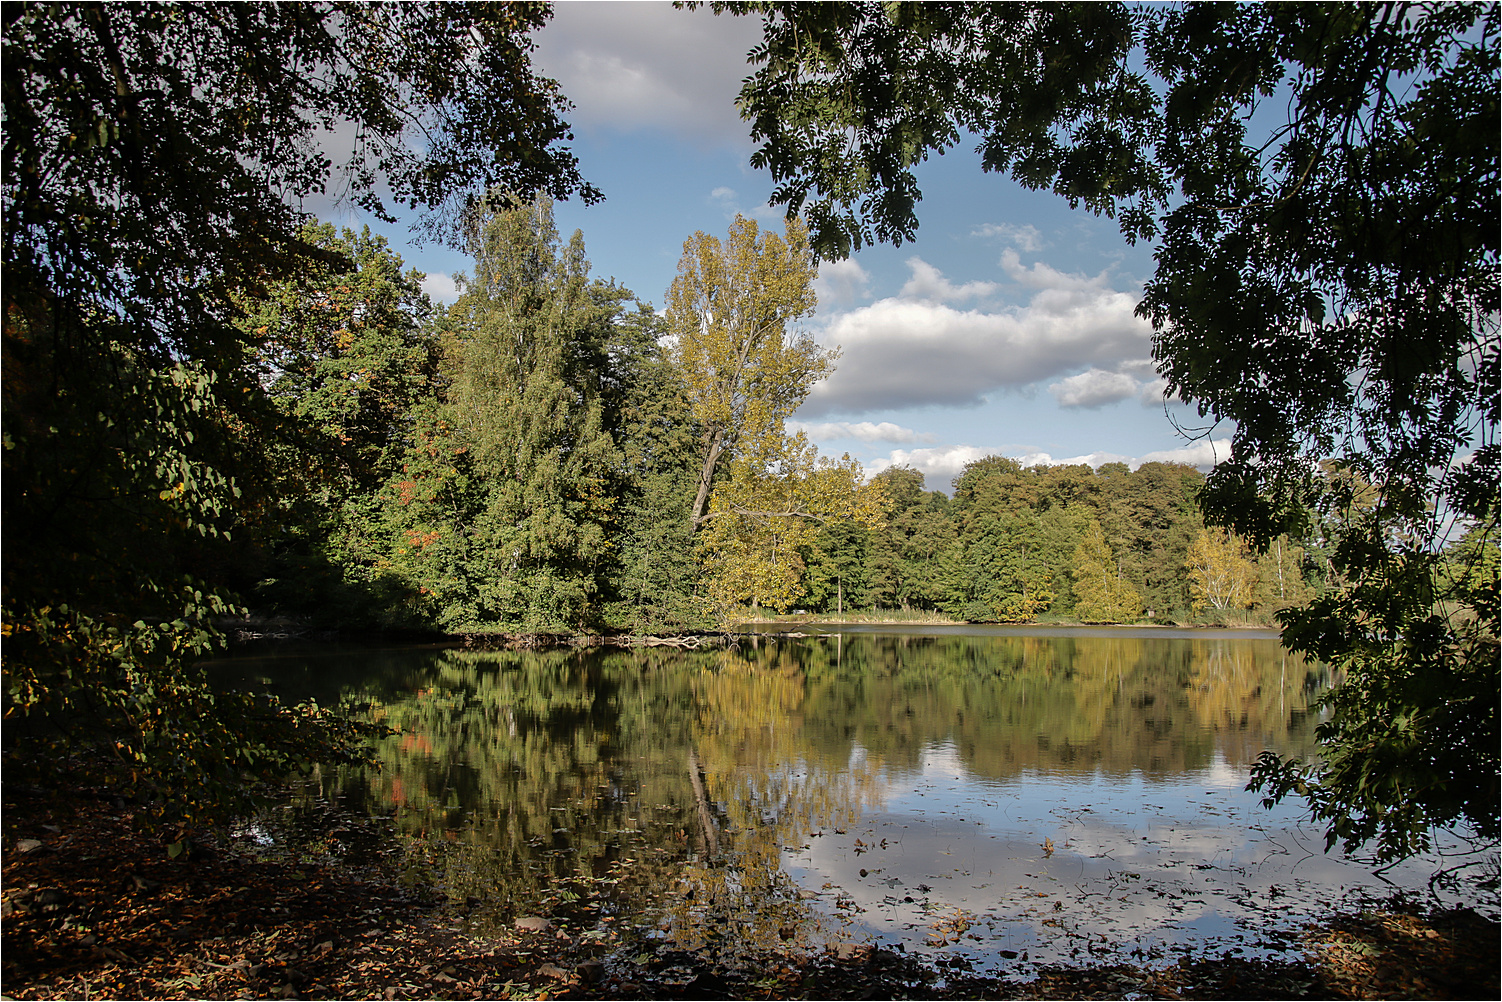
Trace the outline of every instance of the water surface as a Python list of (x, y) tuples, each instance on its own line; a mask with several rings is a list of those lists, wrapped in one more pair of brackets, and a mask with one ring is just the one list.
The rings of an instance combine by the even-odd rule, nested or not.
[[(1297, 804), (1266, 811), (1243, 786), (1258, 753), (1309, 754), (1327, 672), (1287, 654), (1269, 634), (1163, 630), (861, 626), (796, 639), (764, 637), (729, 650), (478, 652), (446, 648), (291, 648), (217, 663), (213, 674), (228, 684), (267, 684), (294, 698), (349, 699), (398, 732), (380, 743), (381, 770), (319, 771), (302, 802), (248, 830), (263, 841), (303, 836), (298, 852), (398, 860), (406, 880), (431, 886), (461, 905), (465, 923), (481, 934), (538, 913), (624, 952), (646, 946), (712, 953), (725, 966), (768, 951), (803, 956), (846, 942), (883, 944), (950, 964), (1025, 974), (1039, 962), (1164, 958), (1179, 952), (1229, 951), (1262, 956), (1297, 948), (1298, 926), (1332, 908), (1405, 887), (1427, 893), (1434, 872), (1458, 860), (1433, 856), (1377, 874), (1369, 863), (1323, 852), (1323, 834), (1301, 823)], [(331, 801), (391, 819), (380, 839), (294, 825)], [(1467, 885), (1439, 885), (1449, 900), (1486, 905)]]

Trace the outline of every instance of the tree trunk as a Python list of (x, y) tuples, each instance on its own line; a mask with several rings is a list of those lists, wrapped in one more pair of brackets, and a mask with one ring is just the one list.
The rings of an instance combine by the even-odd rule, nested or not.
[(696, 497), (692, 511), (692, 526), (695, 530), (703, 520), (717, 463), (723, 450), (723, 431), (715, 430), (704, 433), (707, 443), (704, 463), (701, 473)]

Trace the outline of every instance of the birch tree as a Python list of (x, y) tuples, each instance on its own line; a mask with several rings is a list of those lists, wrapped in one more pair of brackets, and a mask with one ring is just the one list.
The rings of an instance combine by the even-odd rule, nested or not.
[(667, 315), (675, 343), (675, 354), (700, 432), (700, 472), (690, 518), (697, 529), (704, 520), (717, 468), (732, 449), (768, 455), (781, 449), (784, 421), (805, 399), (814, 384), (830, 372), (838, 352), (818, 346), (809, 336), (790, 327), (813, 312), (817, 301), (811, 285), (817, 271), (802, 221), (789, 218), (783, 236), (759, 230), (757, 223), (738, 214), (725, 241), (700, 231), (686, 241), (676, 277), (668, 292)]
[(1194, 607), (1198, 610), (1210, 606), (1219, 611), (1250, 608), (1258, 580), (1257, 567), (1247, 557), (1247, 546), (1243, 540), (1221, 528), (1212, 527), (1203, 530), (1189, 550), (1186, 565), (1190, 573), (1190, 584)]

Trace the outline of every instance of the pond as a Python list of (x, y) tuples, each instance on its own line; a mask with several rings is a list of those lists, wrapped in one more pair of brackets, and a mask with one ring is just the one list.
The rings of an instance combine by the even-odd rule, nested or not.
[[(1298, 926), (1328, 910), (1405, 888), (1428, 894), (1435, 872), (1468, 862), (1495, 877), (1494, 856), (1465, 857), (1462, 843), (1380, 873), (1368, 862), (1325, 853), (1322, 832), (1301, 822), (1297, 804), (1267, 810), (1243, 786), (1259, 752), (1309, 754), (1327, 670), (1287, 654), (1269, 633), (1114, 629), (821, 627), (818, 637), (754, 637), (733, 648), (480, 652), (450, 648), (277, 647), (273, 655), (230, 658), (211, 667), (221, 684), (267, 684), (288, 698), (347, 699), (398, 732), (378, 744), (383, 769), (319, 770), (296, 801), (244, 827), (246, 844), (399, 869), (403, 880), (432, 888), (455, 904), (454, 919), (480, 935), (537, 914), (615, 950), (708, 951), (728, 969), (774, 953), (796, 956), (867, 942), (922, 955), (938, 964), (1026, 976), (1038, 964), (1116, 960), (1158, 961), (1207, 950), (1262, 957), (1299, 949)], [(1496, 910), (1467, 880), (1432, 883), (1445, 901)]]

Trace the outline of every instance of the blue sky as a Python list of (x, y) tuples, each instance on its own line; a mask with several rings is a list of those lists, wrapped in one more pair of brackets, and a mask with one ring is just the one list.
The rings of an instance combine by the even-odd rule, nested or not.
[[(826, 454), (852, 453), (870, 473), (900, 462), (923, 470), (931, 489), (946, 489), (966, 462), (996, 453), (1031, 462), (1184, 461), (1206, 468), (1229, 453), (1229, 428), (1215, 428), (1212, 439), (1189, 440), (1175, 430), (1204, 424), (1188, 407), (1164, 404), (1150, 358), (1150, 330), (1132, 311), (1153, 265), (1150, 248), (1127, 246), (1113, 222), (1070, 207), (1055, 195), (1025, 191), (1003, 176), (983, 174), (973, 150), (963, 146), (923, 165), (919, 239), (899, 248), (880, 246), (820, 269), (818, 313), (805, 326), (818, 340), (843, 349), (836, 373), (816, 389), (793, 419)], [(582, 229), (596, 276), (614, 276), (643, 299), (661, 307), (687, 237), (699, 230), (723, 235), (737, 211), (780, 229), (782, 210), (767, 207), (771, 178), (748, 165), (753, 146), (734, 106), (748, 51), (760, 37), (760, 22), (671, 9), (670, 3), (558, 3), (552, 23), (537, 35), (536, 65), (573, 101), (574, 148), (585, 176), (606, 193), (603, 204), (562, 203), (554, 209), (560, 230)], [(452, 273), (467, 270), (467, 258), (443, 247), (413, 245), (405, 225), (388, 227), (346, 210), (325, 215), (344, 225), (372, 224), (416, 267), (430, 274), (425, 286), (436, 299), (453, 300)]]

